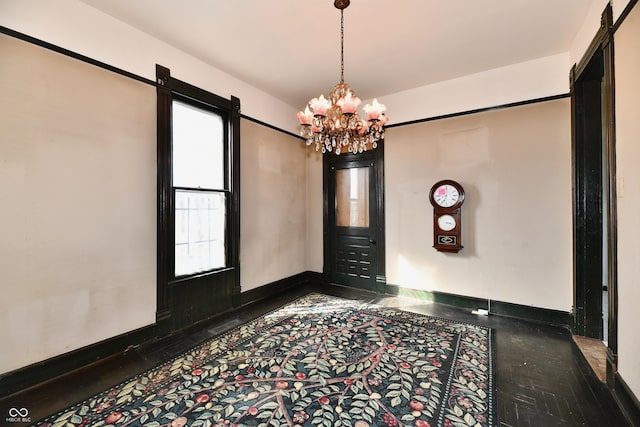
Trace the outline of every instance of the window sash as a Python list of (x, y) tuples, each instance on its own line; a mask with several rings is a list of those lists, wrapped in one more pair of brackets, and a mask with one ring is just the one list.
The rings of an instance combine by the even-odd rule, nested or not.
[(173, 187), (219, 189), (228, 190), (227, 163), (228, 152), (227, 145), (226, 120), (224, 116), (203, 106), (185, 102), (179, 99), (173, 99), (172, 106), (172, 179)]
[(174, 188), (175, 205), (174, 214), (174, 277), (182, 277), (221, 269), (228, 267), (227, 247), (228, 237), (228, 208), (229, 194), (225, 191), (210, 191), (179, 188)]

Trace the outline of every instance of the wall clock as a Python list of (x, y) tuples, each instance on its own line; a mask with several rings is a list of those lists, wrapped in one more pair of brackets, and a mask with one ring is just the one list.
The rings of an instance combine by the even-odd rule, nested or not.
[(461, 243), (461, 208), (464, 201), (465, 195), (463, 187), (458, 183), (452, 180), (441, 180), (433, 185), (428, 196), (434, 209), (434, 219), (433, 223), (434, 235), (434, 243), (433, 247), (438, 251), (456, 253), (460, 251), (463, 247)]

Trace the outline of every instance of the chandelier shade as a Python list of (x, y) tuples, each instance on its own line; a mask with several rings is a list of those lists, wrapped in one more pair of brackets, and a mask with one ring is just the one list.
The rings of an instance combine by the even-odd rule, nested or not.
[(297, 113), (301, 128), (300, 135), (306, 139), (307, 146), (314, 145), (316, 150), (324, 153), (332, 152), (338, 155), (345, 152), (354, 153), (360, 153), (370, 148), (376, 148), (379, 141), (384, 138), (384, 126), (389, 118), (385, 115), (386, 107), (375, 99), (363, 107), (367, 119), (361, 119), (357, 110), (362, 102), (344, 81), (344, 9), (350, 4), (350, 0), (335, 0), (334, 6), (340, 10), (341, 16), (341, 79), (326, 99), (323, 94), (309, 101), (304, 110)]

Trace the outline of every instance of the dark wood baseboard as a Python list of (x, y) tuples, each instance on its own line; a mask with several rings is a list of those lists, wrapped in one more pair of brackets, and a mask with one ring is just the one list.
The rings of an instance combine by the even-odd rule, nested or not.
[[(149, 344), (167, 336), (170, 331), (165, 321), (149, 325), (102, 341), (0, 375), (0, 399), (38, 384), (41, 384), (86, 366), (124, 353), (130, 349)], [(324, 283), (323, 273), (304, 272), (299, 274), (273, 282), (241, 294), (241, 308), (266, 298), (306, 284), (319, 283)], [(208, 322), (213, 321), (219, 316), (229, 314), (229, 310), (185, 326), (182, 330), (188, 330)]]
[(490, 303), (490, 313), (498, 315), (522, 319), (567, 327), (571, 329), (573, 324), (573, 317), (571, 313), (562, 311), (510, 303), (492, 300)]
[(612, 393), (615, 400), (623, 414), (632, 427), (640, 427), (640, 402), (619, 374), (620, 373), (616, 373)]
[(279, 280), (242, 293), (241, 296), (241, 306), (244, 306), (248, 304), (255, 303), (267, 298), (287, 291), (296, 287), (314, 283), (323, 283), (324, 281), (322, 273), (321, 273), (307, 271), (302, 273)]
[(122, 353), (143, 343), (156, 340), (156, 323), (148, 326), (113, 337), (33, 364), (0, 375), (0, 398), (45, 382), (62, 375), (67, 374), (77, 369), (106, 359), (114, 355)]
[(387, 284), (385, 294), (395, 296), (401, 296), (415, 298), (421, 300), (449, 305), (472, 310), (479, 308), (484, 309), (488, 308), (487, 300), (485, 300), (478, 298), (440, 292), (419, 290), (401, 287), (396, 285)]
[(428, 301), (439, 303), (472, 310), (477, 309), (489, 310), (490, 314), (521, 319), (566, 327), (572, 327), (573, 319), (571, 313), (561, 311), (485, 299), (481, 298), (452, 294), (434, 291), (428, 291), (405, 288), (394, 285), (386, 284), (386, 294), (397, 296), (406, 296)]

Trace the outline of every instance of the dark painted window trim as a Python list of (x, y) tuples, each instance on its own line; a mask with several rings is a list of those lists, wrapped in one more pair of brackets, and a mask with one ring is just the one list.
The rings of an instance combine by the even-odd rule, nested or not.
[[(170, 287), (187, 282), (191, 279), (214, 275), (218, 273), (231, 271), (234, 277), (232, 293), (235, 307), (240, 302), (240, 261), (239, 256), (240, 234), (240, 100), (232, 96), (229, 100), (172, 77), (168, 68), (156, 64), (157, 88), (157, 109), (158, 113), (157, 132), (157, 160), (158, 164), (157, 177), (158, 183), (157, 252), (157, 308), (156, 319), (160, 324), (171, 317)], [(174, 99), (202, 105), (218, 112), (228, 121), (227, 134), (229, 142), (225, 149), (225, 156), (228, 160), (225, 176), (228, 191), (227, 264), (225, 268), (177, 278), (173, 273), (174, 260), (173, 251), (173, 189), (171, 175), (171, 108)]]

